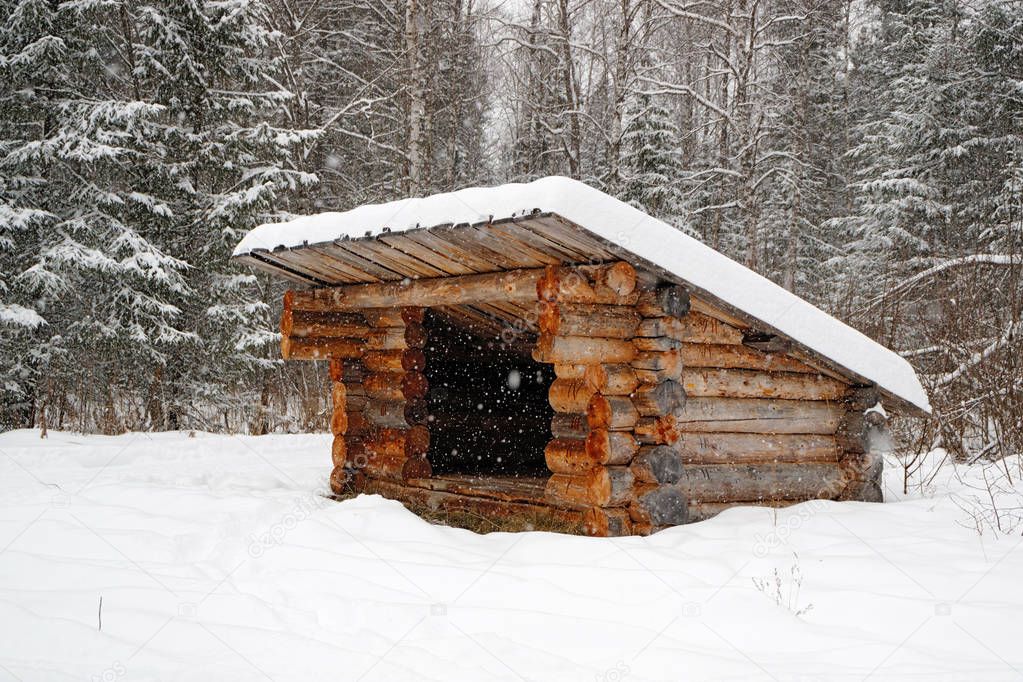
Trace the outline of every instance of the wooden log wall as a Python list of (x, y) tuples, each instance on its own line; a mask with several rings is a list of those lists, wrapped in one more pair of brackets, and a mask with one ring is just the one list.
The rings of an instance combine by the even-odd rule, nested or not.
[(636, 308), (638, 298), (636, 273), (629, 264), (619, 263), (609, 268), (580, 269), (568, 275), (550, 269), (538, 283), (540, 336), (533, 356), (536, 361), (554, 364), (556, 378), (549, 388), (549, 402), (556, 413), (551, 425), (553, 438), (545, 449), (545, 460), (551, 473), (544, 496), (557, 506), (583, 509), (585, 532), (596, 535), (624, 535), (632, 532), (628, 508), (633, 492), (634, 477), (629, 465), (640, 448), (631, 429), (639, 416), (630, 396), (640, 383), (631, 364), (637, 352), (632, 342), (641, 320)]
[(333, 434), (331, 488), (336, 495), (352, 484), (357, 487), (366, 476), (402, 482), (429, 475), (427, 413), (424, 345), (426, 340), (422, 308), (368, 308), (353, 312), (324, 311), (312, 298), (289, 292), (285, 295), (281, 326), (283, 356), (287, 359), (330, 359), (332, 409), (331, 428)]
[(858, 390), (846, 381), (782, 352), (767, 352), (746, 345), (744, 331), (722, 320), (711, 307), (695, 299), (692, 311), (680, 325), (645, 322), (640, 333), (659, 331), (680, 341), (681, 383), (687, 395), (686, 407), (669, 426), (675, 440), (670, 446), (680, 465), (666, 465), (666, 455), (643, 465), (649, 467), (662, 466), (678, 477), (675, 486), (688, 502), (690, 520), (698, 520), (736, 503), (781, 506), (813, 498), (880, 500), (880, 456), (870, 452), (869, 430), (884, 431), (883, 417), (864, 418), (864, 410), (876, 403), (876, 392)]

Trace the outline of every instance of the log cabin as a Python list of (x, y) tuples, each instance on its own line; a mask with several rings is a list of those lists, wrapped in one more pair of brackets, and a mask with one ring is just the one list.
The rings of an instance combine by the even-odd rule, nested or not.
[(334, 492), (372, 492), (416, 506), (498, 517), (527, 514), (559, 520), (590, 535), (644, 534), (707, 518), (732, 505), (785, 505), (813, 499), (881, 501), (882, 453), (888, 415), (928, 416), (929, 399), (906, 360), (791, 293), (675, 228), (578, 181), (552, 176), (531, 183), (465, 190), (303, 217), (253, 229), (234, 250), (238, 262), (289, 280), (280, 325), (283, 359), (327, 362), (330, 371), (333, 444), (323, 469)]

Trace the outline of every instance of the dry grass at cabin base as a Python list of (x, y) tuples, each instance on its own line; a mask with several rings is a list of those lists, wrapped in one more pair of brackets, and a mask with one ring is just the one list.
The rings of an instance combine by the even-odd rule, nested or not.
[[(581, 525), (539, 513), (520, 513), (497, 518), (460, 510), (437, 509), (406, 499), (397, 500), (408, 510), (432, 524), (469, 530), (478, 534), (485, 534), (499, 532), (514, 532), (535, 531), (582, 535)], [(335, 502), (342, 502), (356, 498), (360, 493), (352, 491), (337, 495), (324, 495)]]

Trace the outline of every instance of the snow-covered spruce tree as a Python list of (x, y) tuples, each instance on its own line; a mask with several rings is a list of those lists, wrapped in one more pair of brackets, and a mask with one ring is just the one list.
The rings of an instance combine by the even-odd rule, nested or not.
[[(1021, 143), (1018, 84), (1021, 71), (1018, 44), (1023, 35), (1018, 9), (991, 4), (977, 9), (914, 1), (878, 4), (879, 23), (858, 50), (854, 95), (866, 114), (856, 131), (860, 139), (853, 156), (860, 165), (857, 210), (845, 221), (853, 238), (846, 264), (850, 282), (872, 281), (873, 287), (859, 295), (864, 319), (878, 321), (873, 333), (902, 349), (922, 368), (940, 418), (940, 443), (959, 454), (978, 449), (993, 455), (1020, 449), (1019, 417), (1023, 396), (1018, 358), (1023, 342), (1019, 202), (1017, 193)], [(880, 91), (889, 92), (884, 107), (871, 106)]]
[(158, 374), (161, 390), (153, 417), (157, 428), (175, 428), (186, 425), (235, 428), (241, 425), (230, 421), (233, 411), (251, 415), (276, 367), (267, 282), (228, 263), (232, 248), (246, 231), (277, 212), (282, 192), (315, 182), (315, 175), (292, 168), (291, 149), (315, 137), (315, 133), (276, 126), (291, 95), (276, 84), (271, 47), (275, 36), (265, 28), (265, 6), (259, 1), (231, 0), (216, 3), (176, 0), (145, 5), (138, 12), (135, 74), (161, 109), (161, 136), (168, 152), (161, 158), (161, 171), (174, 189), (172, 226), (166, 237), (169, 249), (188, 262), (188, 292), (178, 299), (184, 324), (196, 335), (196, 342), (180, 347)]
[(147, 368), (165, 363), (168, 353), (188, 337), (173, 301), (188, 291), (182, 277), (183, 264), (153, 238), (170, 215), (152, 159), (164, 153), (156, 123), (162, 107), (142, 100), (121, 57), (127, 46), (118, 28), (118, 6), (111, 3), (54, 3), (38, 0), (6, 3), (0, 41), (0, 226), (5, 320), (23, 323), (3, 337), (3, 405), (15, 408), (3, 418), (10, 425), (28, 425), (49, 415), (58, 426), (111, 430), (140, 425), (138, 419), (117, 408), (146, 393), (152, 374)]
[(647, 94), (639, 94), (628, 110), (623, 141), (623, 188), (621, 199), (691, 234), (685, 218), (685, 207), (681, 187), (684, 170), (681, 157), (681, 146), (678, 130), (668, 109), (656, 98)]

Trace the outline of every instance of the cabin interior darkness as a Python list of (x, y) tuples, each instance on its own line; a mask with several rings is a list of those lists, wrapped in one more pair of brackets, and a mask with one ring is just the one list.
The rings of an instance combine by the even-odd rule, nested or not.
[(426, 374), (430, 389), (427, 398), (430, 417), (429, 425), (431, 442), (428, 456), (435, 475), (458, 474), (490, 476), (543, 477), (549, 475), (544, 458), (544, 450), (551, 437), (550, 424), (554, 413), (548, 402), (548, 389), (554, 378), (553, 367), (536, 362), (520, 350), (512, 350), (491, 332), (479, 335), (434, 311), (427, 311)]

